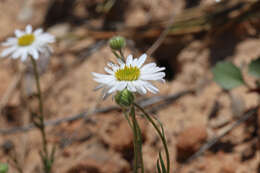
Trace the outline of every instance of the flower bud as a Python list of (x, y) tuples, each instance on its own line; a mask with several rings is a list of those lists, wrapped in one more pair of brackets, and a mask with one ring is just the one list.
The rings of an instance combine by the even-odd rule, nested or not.
[(128, 107), (133, 103), (134, 99), (134, 95), (129, 90), (125, 89), (121, 91), (116, 94), (115, 99), (116, 103), (121, 106), (124, 107)]
[(116, 37), (112, 37), (109, 41), (109, 46), (112, 48), (110, 49), (116, 50), (120, 50), (125, 47), (126, 43), (124, 38), (120, 36), (114, 36)]
[(8, 165), (4, 163), (0, 163), (0, 173), (7, 173), (8, 171)]

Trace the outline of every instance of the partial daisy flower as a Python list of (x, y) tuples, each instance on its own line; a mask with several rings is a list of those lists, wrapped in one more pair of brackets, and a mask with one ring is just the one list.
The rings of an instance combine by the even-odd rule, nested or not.
[(165, 70), (165, 67), (158, 67), (155, 63), (151, 63), (143, 65), (148, 55), (144, 54), (137, 58), (133, 58), (132, 54), (128, 56), (125, 64), (122, 60), (118, 59), (118, 63), (119, 65), (109, 62), (108, 65), (110, 68), (105, 67), (104, 69), (109, 74), (101, 74), (93, 72), (94, 80), (100, 84), (97, 89), (103, 88), (104, 96), (110, 95), (111, 93), (124, 90), (125, 88), (132, 92), (137, 92), (141, 94), (146, 94), (148, 90), (153, 93), (156, 93), (160, 91), (149, 81), (155, 81), (164, 82), (165, 73), (161, 71)]
[(2, 45), (8, 47), (2, 52), (1, 56), (4, 57), (10, 55), (13, 59), (21, 58), (22, 61), (25, 61), (28, 56), (32, 56), (34, 59), (38, 59), (40, 54), (42, 53), (51, 52), (52, 50), (50, 46), (47, 44), (55, 42), (55, 40), (54, 36), (48, 33), (43, 32), (42, 28), (36, 29), (34, 32), (31, 25), (27, 25), (25, 29), (25, 31), (17, 30), (14, 31), (16, 37), (12, 37), (7, 39), (6, 42), (2, 43)]

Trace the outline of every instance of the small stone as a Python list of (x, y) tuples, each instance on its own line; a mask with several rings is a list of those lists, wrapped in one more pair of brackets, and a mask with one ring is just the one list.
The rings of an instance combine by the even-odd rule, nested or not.
[(67, 149), (64, 149), (62, 153), (62, 156), (67, 158), (71, 156), (71, 152)]
[(188, 128), (181, 132), (177, 139), (177, 159), (180, 161), (184, 161), (197, 151), (207, 139), (207, 130), (205, 126), (206, 125), (195, 125), (193, 126)]
[[(112, 156), (108, 157), (106, 155), (104, 156), (97, 156), (99, 157), (103, 157), (105, 158), (100, 158), (88, 157), (88, 158), (83, 160), (76, 164), (65, 173), (105, 173), (109, 172), (116, 173), (129, 172), (130, 167), (128, 163), (124, 160), (119, 159), (119, 157)], [(108, 154), (109, 153), (105, 153), (103, 154)]]
[(99, 163), (94, 160), (88, 160), (83, 162), (82, 162), (72, 167), (67, 173), (100, 173), (101, 171), (100, 169), (101, 165), (97, 164)]
[(220, 172), (223, 173), (236, 173), (236, 169), (237, 165), (236, 165), (232, 162), (228, 162), (223, 164), (221, 169)]
[(70, 28), (70, 27), (71, 26), (66, 23), (60, 23), (62, 24), (57, 24), (51, 27), (48, 31), (50, 33), (56, 37), (58, 39), (65, 37), (69, 32)]
[(4, 141), (4, 142), (1, 146), (5, 154), (8, 154), (10, 151), (14, 149), (14, 144), (11, 140), (8, 140)]

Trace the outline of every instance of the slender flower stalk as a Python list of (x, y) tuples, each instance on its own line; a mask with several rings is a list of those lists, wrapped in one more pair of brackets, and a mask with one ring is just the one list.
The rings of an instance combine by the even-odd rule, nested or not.
[(134, 136), (134, 169), (134, 173), (137, 173), (139, 168), (141, 168), (141, 172), (144, 173), (143, 155), (142, 154), (142, 136), (140, 128), (136, 118), (135, 109), (134, 105), (131, 106), (130, 115), (132, 119), (132, 124), (133, 124), (132, 128)]
[[(147, 119), (152, 125), (153, 126), (160, 137), (163, 143), (164, 148), (165, 150), (167, 165), (167, 173), (169, 173), (170, 169), (170, 160), (168, 148), (167, 143), (163, 130), (163, 127), (162, 129), (162, 133), (154, 121), (144, 109), (136, 103), (134, 103), (134, 106), (138, 108), (144, 115)], [(160, 123), (161, 127), (163, 126)]]
[[(38, 71), (37, 64), (34, 58), (30, 56), (31, 61), (33, 65), (33, 67), (35, 79), (37, 90), (38, 101), (39, 107), (39, 115), (37, 116), (38, 120), (34, 120), (34, 124), (38, 127), (41, 133), (42, 139), (43, 149), (43, 153), (41, 153), (41, 156), (44, 163), (44, 169), (46, 173), (48, 173), (51, 171), (48, 164), (49, 160), (48, 162), (49, 155), (47, 147), (47, 143), (46, 132), (44, 122), (44, 113), (43, 102), (41, 89), (40, 84), (40, 80)], [(35, 118), (37, 117), (32, 117)]]

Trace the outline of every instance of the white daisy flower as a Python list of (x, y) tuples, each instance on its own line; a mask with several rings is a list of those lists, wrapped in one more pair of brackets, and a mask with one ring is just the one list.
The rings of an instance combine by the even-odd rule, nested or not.
[(27, 25), (25, 29), (25, 31), (17, 30), (14, 31), (16, 37), (14, 37), (8, 38), (6, 42), (2, 43), (2, 45), (8, 47), (2, 52), (1, 56), (4, 57), (10, 55), (15, 59), (19, 58), (23, 61), (25, 61), (28, 56), (32, 56), (34, 59), (38, 59), (40, 53), (44, 53), (47, 51), (51, 51), (51, 47), (47, 44), (52, 43), (56, 40), (55, 39), (54, 36), (50, 34), (43, 32), (42, 28), (36, 29), (33, 33), (32, 27), (31, 25)]
[(164, 82), (165, 73), (161, 71), (165, 70), (165, 67), (158, 67), (155, 63), (151, 63), (143, 65), (148, 55), (144, 54), (137, 58), (133, 58), (132, 54), (128, 56), (125, 63), (119, 59), (118, 60), (119, 65), (110, 62), (108, 65), (110, 68), (104, 67), (105, 71), (109, 74), (101, 74), (93, 72), (94, 80), (101, 84), (96, 89), (104, 88), (104, 96), (108, 95), (116, 91), (121, 91), (126, 88), (132, 92), (137, 92), (141, 94), (146, 94), (148, 90), (153, 93), (160, 92), (154, 85), (149, 82), (152, 81), (157, 81)]

